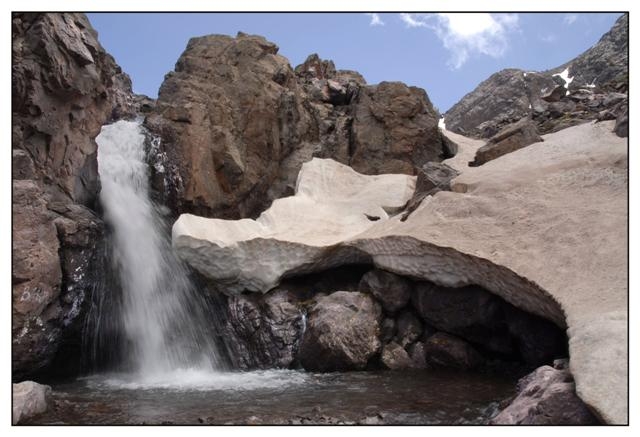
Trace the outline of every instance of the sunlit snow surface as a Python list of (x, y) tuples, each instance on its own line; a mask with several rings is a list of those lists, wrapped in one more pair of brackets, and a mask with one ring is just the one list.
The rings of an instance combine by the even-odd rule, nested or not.
[(446, 130), (445, 118), (443, 117), (439, 118), (438, 127), (444, 130)]

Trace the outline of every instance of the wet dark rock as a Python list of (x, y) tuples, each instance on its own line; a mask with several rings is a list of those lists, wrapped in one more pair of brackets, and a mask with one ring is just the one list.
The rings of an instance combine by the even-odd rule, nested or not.
[(503, 313), (503, 303), (498, 297), (479, 287), (473, 286), (458, 288), (443, 287), (427, 282), (420, 282), (415, 287), (412, 297), (412, 303), (417, 312), (427, 323), (440, 330), (456, 335), (496, 353), (509, 354), (514, 352), (511, 338), (508, 332)]
[(499, 157), (527, 146), (534, 143), (542, 141), (542, 139), (538, 134), (536, 126), (529, 118), (525, 118), (513, 124), (506, 127), (497, 134), (490, 138), (486, 144), (477, 150), (474, 161), (469, 163), (470, 166), (479, 166)]
[(410, 357), (412, 361), (412, 368), (419, 369), (426, 369), (428, 366), (426, 359), (426, 346), (424, 342), (418, 341), (409, 346), (408, 351)]
[(568, 368), (556, 369), (549, 366), (542, 366), (520, 380), (517, 387), (518, 393), (508, 406), (491, 420), (491, 424), (558, 425), (590, 425), (600, 423), (576, 394), (573, 378)]
[(483, 358), (470, 344), (459, 338), (449, 334), (439, 332), (430, 337), (425, 344), (425, 349), (426, 361), (431, 365), (441, 367), (449, 367), (461, 369), (472, 369), (480, 366), (484, 362)]
[(386, 368), (392, 370), (408, 369), (413, 367), (413, 361), (409, 355), (403, 347), (397, 343), (393, 342), (387, 344), (383, 347), (380, 360), (382, 365)]
[(56, 352), (60, 335), (59, 323), (62, 316), (58, 298), (61, 291), (62, 273), (59, 256), (60, 244), (54, 222), (54, 215), (48, 210), (44, 193), (40, 184), (31, 180), (13, 180), (13, 198), (12, 219), (14, 224), (12, 243), (12, 369), (14, 378), (34, 373), (48, 365)]
[(550, 363), (558, 356), (566, 353), (566, 336), (554, 324), (547, 320), (529, 314), (509, 305), (505, 305), (506, 321), (509, 333), (513, 336), (515, 346), (521, 359), (526, 363), (532, 366), (539, 366), (546, 363)]
[(359, 290), (366, 293), (370, 293), (381, 303), (384, 310), (390, 313), (394, 313), (406, 306), (410, 299), (412, 286), (408, 280), (402, 277), (386, 271), (375, 269), (365, 274), (362, 278), (359, 286)]
[(244, 295), (235, 295), (228, 298), (228, 312), (226, 330), (234, 340), (227, 343), (233, 349), (231, 354), (237, 366), (242, 369), (265, 368), (287, 368), (291, 366), (296, 357), (303, 327), (303, 314), (295, 303), (290, 301), (287, 292), (283, 290), (276, 290), (263, 296), (254, 294)]
[(384, 318), (381, 324), (380, 330), (381, 330), (380, 338), (381, 342), (386, 344), (394, 338), (396, 331), (396, 321), (392, 318)]
[(318, 298), (316, 304), (309, 310), (307, 325), (299, 350), (299, 360), (305, 369), (311, 371), (331, 371), (363, 369), (371, 357), (379, 351), (381, 345), (378, 337), (381, 314), (380, 306), (368, 295), (363, 293), (339, 291), (327, 296)]
[(410, 311), (403, 311), (397, 318), (397, 330), (396, 339), (397, 343), (404, 347), (416, 341), (421, 335), (423, 331), (421, 321)]

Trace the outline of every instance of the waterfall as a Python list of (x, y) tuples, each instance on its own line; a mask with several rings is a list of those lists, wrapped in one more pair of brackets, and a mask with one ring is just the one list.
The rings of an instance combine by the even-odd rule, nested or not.
[(193, 369), (211, 371), (220, 368), (221, 364), (209, 328), (212, 324), (203, 297), (196, 291), (183, 266), (173, 254), (167, 230), (158, 206), (150, 198), (148, 182), (148, 167), (145, 161), (145, 135), (138, 121), (119, 121), (103, 127), (96, 140), (98, 144), (98, 163), (102, 189), (100, 197), (106, 223), (112, 228), (111, 258), (122, 289), (121, 303), (118, 307), (119, 314), (113, 314), (126, 340), (122, 347), (131, 367), (142, 376), (157, 375), (181, 369)]

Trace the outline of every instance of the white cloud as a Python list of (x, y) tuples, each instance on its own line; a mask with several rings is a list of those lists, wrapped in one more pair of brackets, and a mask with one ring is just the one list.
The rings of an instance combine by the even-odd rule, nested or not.
[(539, 38), (542, 42), (548, 43), (552, 43), (556, 41), (557, 39), (556, 35), (555, 35), (551, 33), (544, 35), (540, 35)]
[(508, 34), (518, 29), (518, 14), (460, 13), (418, 14), (410, 14), (404, 13), (399, 16), (407, 27), (415, 28), (420, 27), (428, 28), (436, 34), (450, 54), (449, 65), (456, 70), (466, 63), (470, 56), (474, 54), (482, 54), (497, 58), (503, 56), (509, 45)]
[(563, 22), (568, 25), (572, 25), (578, 18), (579, 17), (575, 14), (566, 14), (563, 19)]
[(371, 26), (384, 26), (385, 23), (382, 21), (378, 13), (367, 13), (365, 14), (371, 18), (370, 25)]

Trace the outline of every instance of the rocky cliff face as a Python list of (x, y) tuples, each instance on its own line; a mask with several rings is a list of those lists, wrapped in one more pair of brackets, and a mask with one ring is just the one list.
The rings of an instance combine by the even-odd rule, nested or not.
[(313, 55), (294, 70), (283, 56), (278, 54), (278, 47), (261, 37), (239, 33), (236, 38), (214, 35), (192, 39), (176, 65), (175, 71), (168, 74), (160, 90), (157, 107), (146, 119), (146, 126), (160, 138), (152, 158), (155, 170), (154, 185), (174, 212), (190, 212), (202, 215), (232, 218), (254, 216), (268, 207), (272, 200), (293, 193), (296, 176), (302, 164), (313, 157), (332, 158), (367, 174), (389, 172), (414, 173), (414, 167), (450, 156), (454, 151), (441, 137), (437, 127), (438, 116), (424, 91), (398, 83), (383, 83), (369, 87), (357, 72), (336, 70), (334, 64)]
[[(464, 135), (485, 138), (493, 136), (505, 126), (527, 116), (532, 117), (537, 124), (541, 133), (551, 133), (586, 121), (614, 119), (625, 111), (627, 99), (611, 99), (613, 94), (626, 93), (628, 85), (628, 15), (624, 14), (616, 22), (612, 29), (603, 36), (598, 43), (576, 58), (556, 68), (542, 72), (528, 72), (516, 69), (506, 69), (492, 75), (450, 109), (445, 116), (447, 129)], [(566, 71), (565, 76), (572, 79), (567, 83), (560, 75)], [(567, 91), (551, 96), (554, 90), (562, 91), (562, 87)]]
[(103, 223), (93, 212), (100, 186), (97, 170), (97, 147), (94, 141), (104, 123), (114, 118), (133, 114), (135, 106), (129, 78), (99, 44), (96, 34), (83, 14), (68, 13), (56, 14), (21, 13), (12, 15), (12, 127), (13, 191), (12, 216), (13, 220), (12, 327), (13, 377), (17, 378), (38, 372), (50, 363), (64, 338), (64, 333), (75, 325), (91, 286), (92, 264), (98, 255), (96, 249), (103, 231)]

